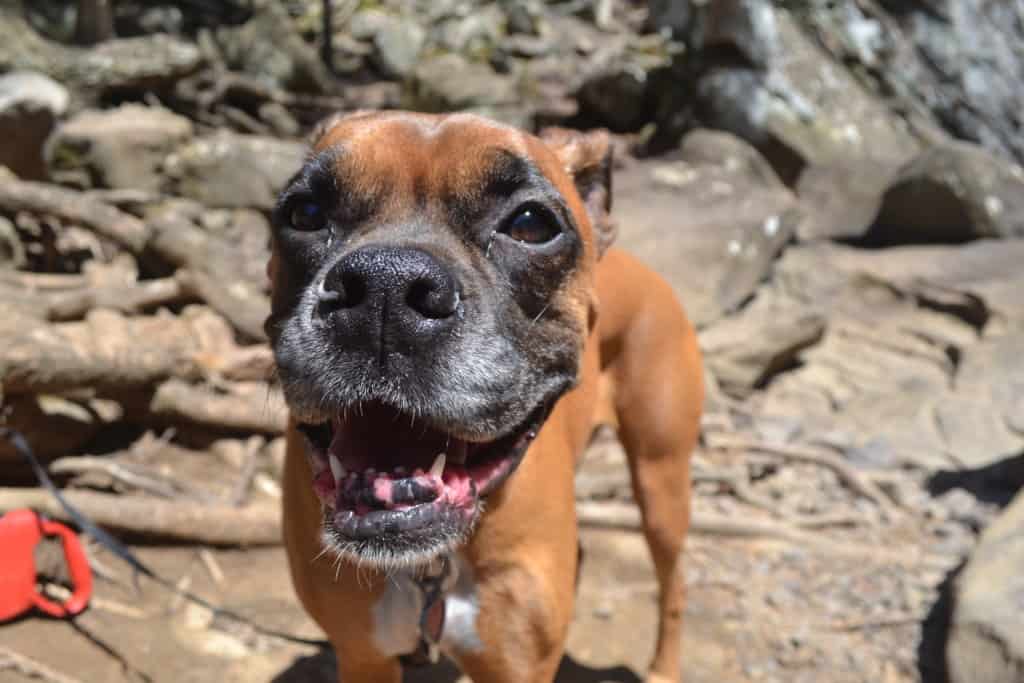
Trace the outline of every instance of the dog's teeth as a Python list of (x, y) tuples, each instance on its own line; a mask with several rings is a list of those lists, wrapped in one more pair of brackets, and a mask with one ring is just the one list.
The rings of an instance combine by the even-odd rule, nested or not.
[(430, 474), (435, 477), (440, 478), (443, 474), (446, 461), (446, 454), (442, 452), (437, 455), (430, 470)]
[(333, 454), (329, 454), (329, 461), (330, 469), (337, 484), (345, 477), (346, 473), (344, 466), (341, 463), (337, 456)]

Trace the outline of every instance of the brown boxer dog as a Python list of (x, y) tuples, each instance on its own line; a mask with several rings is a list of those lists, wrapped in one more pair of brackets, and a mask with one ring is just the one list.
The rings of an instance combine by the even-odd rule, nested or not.
[[(693, 330), (668, 284), (628, 254), (611, 248), (609, 136), (557, 130), (537, 137), (470, 114), (357, 113), (328, 121), (317, 130), (308, 161), (279, 198), (271, 258), (272, 312), (267, 324), (291, 417), (284, 481), (284, 535), (294, 586), (304, 606), (336, 647), (341, 682), (400, 682), (400, 657), (433, 640), (477, 683), (537, 683), (554, 679), (572, 615), (578, 556), (573, 473), (597, 422), (613, 421), (628, 453), (632, 481), (660, 587), (658, 638), (648, 681), (679, 680), (684, 588), (680, 557), (689, 518), (690, 454), (695, 444), (703, 396), (701, 362)], [(446, 621), (442, 630), (436, 617), (442, 604)]]

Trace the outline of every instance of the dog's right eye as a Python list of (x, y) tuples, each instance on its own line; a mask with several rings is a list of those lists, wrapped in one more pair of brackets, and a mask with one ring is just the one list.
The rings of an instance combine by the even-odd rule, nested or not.
[(303, 231), (316, 231), (322, 229), (325, 223), (324, 212), (321, 206), (311, 201), (297, 201), (292, 206), (289, 213), (289, 221), (292, 228)]

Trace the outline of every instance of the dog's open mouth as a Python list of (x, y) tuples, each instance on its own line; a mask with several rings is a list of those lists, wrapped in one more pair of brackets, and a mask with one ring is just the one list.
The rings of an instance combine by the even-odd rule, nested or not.
[(537, 407), (520, 426), (492, 442), (468, 441), (381, 403), (366, 403), (351, 407), (322, 424), (299, 424), (299, 430), (306, 437), (313, 473), (313, 488), (327, 511), (335, 533), (352, 541), (392, 535), (404, 535), (439, 524), (463, 528), (473, 523), (481, 499), (496, 488), (514, 470), (548, 414), (548, 406)]

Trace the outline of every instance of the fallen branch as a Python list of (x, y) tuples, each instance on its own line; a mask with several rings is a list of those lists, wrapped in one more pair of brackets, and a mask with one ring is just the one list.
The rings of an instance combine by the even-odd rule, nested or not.
[(24, 315), (0, 315), (0, 381), (6, 393), (58, 393), (84, 388), (102, 395), (119, 397), (132, 390), (151, 388), (170, 377), (195, 381), (216, 374), (226, 377), (250, 376), (265, 372), (270, 358), (269, 350), (255, 351), (235, 344), (231, 329), (222, 318), (206, 308), (188, 307), (179, 316), (153, 315), (128, 317), (108, 309), (94, 309), (81, 321), (54, 324)]
[[(200, 505), (155, 499), (150, 497), (107, 494), (88, 491), (64, 490), (63, 494), (69, 503), (97, 524), (116, 533), (127, 533), (165, 541), (196, 543), (218, 546), (245, 546), (276, 545), (281, 542), (280, 513), (277, 505), (251, 505), (244, 507), (225, 505)], [(41, 488), (0, 488), (0, 512), (27, 507), (62, 521), (70, 521), (65, 512), (49, 492)]]
[(22, 211), (53, 216), (87, 228), (101, 236), (109, 239), (137, 254), (144, 248), (149, 238), (149, 230), (141, 220), (114, 207), (99, 201), (84, 193), (50, 184), (19, 180), (7, 171), (0, 173), (0, 210), (7, 213)]
[(93, 308), (105, 308), (128, 314), (139, 313), (178, 302), (186, 297), (186, 291), (176, 278), (163, 278), (139, 282), (131, 286), (118, 288), (108, 287), (63, 291), (48, 294), (43, 299), (46, 310), (46, 317), (52, 321), (64, 321), (81, 319)]
[(150, 411), (154, 416), (171, 421), (183, 421), (220, 428), (251, 432), (255, 431), (267, 434), (282, 434), (286, 428), (287, 418), (283, 399), (276, 389), (262, 382), (246, 382), (227, 385), (223, 391), (216, 391), (176, 379), (171, 379), (158, 386), (150, 405)]
[(57, 459), (48, 466), (52, 474), (71, 474), (102, 473), (114, 481), (119, 482), (128, 487), (168, 500), (182, 499), (194, 501), (205, 504), (216, 503), (219, 499), (215, 496), (180, 482), (172, 480), (135, 463), (121, 463), (115, 457), (80, 456), (71, 456)]

